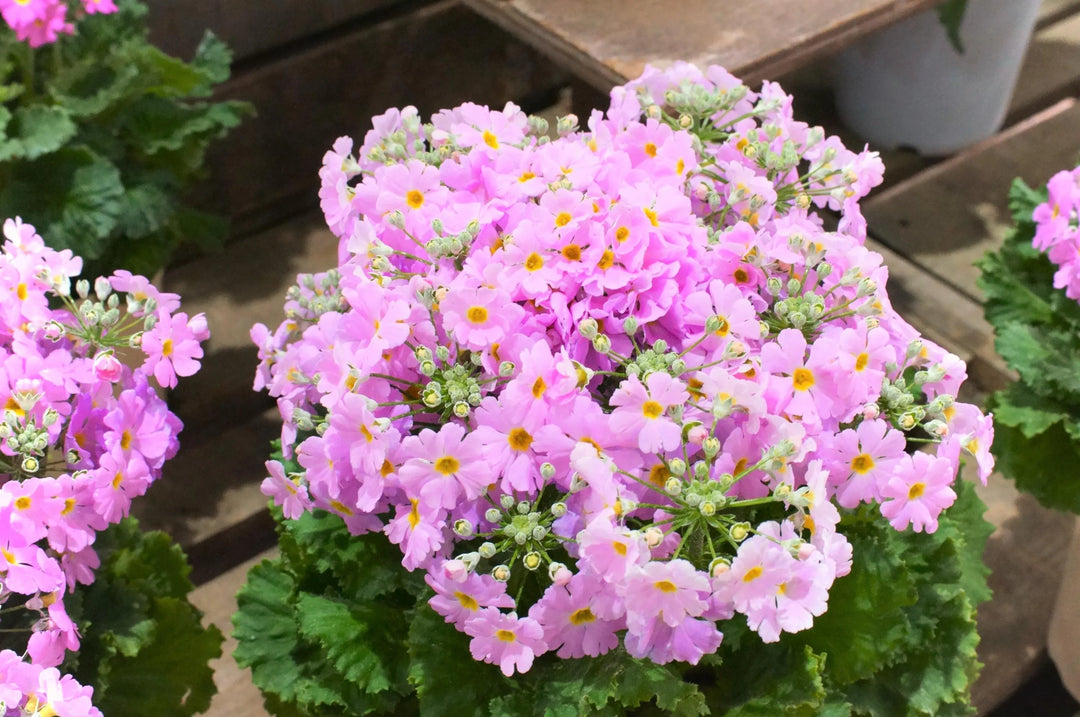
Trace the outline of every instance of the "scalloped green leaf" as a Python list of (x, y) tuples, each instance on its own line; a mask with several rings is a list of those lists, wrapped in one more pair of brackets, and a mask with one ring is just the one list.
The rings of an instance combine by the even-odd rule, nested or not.
[(207, 84), (219, 84), (229, 79), (233, 54), (230, 48), (219, 38), (215, 34), (208, 30), (197, 48), (191, 64), (203, 77)]
[(36, 160), (14, 162), (9, 165), (9, 183), (0, 194), (0, 214), (7, 217), (20, 216), (48, 239), (50, 246), (59, 249), (70, 248), (85, 259), (94, 259), (106, 249), (101, 240), (108, 236), (115, 226), (121, 210), (121, 200), (124, 190), (117, 168), (87, 148), (66, 147)]
[(185, 600), (173, 598), (154, 599), (152, 610), (154, 628), (152, 636), (135, 655), (119, 657), (110, 661), (107, 669), (100, 672), (99, 684), (95, 686), (95, 705), (106, 714), (122, 715), (151, 714), (163, 717), (186, 717), (204, 712), (216, 690), (209, 661), (220, 656), (223, 636), (215, 626), (205, 628), (201, 623), (201, 613)]
[(1066, 468), (1080, 464), (1080, 443), (1072, 438), (1061, 423), (1056, 423), (1040, 434), (1028, 437), (1019, 429), (1003, 424), (995, 425), (995, 439), (991, 449), (996, 459), (996, 467), (1004, 475), (1014, 480), (1018, 489), (1029, 493), (1046, 507), (1080, 513), (1080, 481)]
[(301, 593), (297, 601), (297, 613), (301, 635), (320, 644), (324, 648), (328, 660), (341, 674), (344, 679), (358, 685), (367, 694), (375, 694), (393, 689), (405, 690), (405, 666), (386, 646), (402, 639), (408, 629), (401, 611), (375, 604), (354, 602), (350, 605), (327, 597)]
[(294, 700), (301, 678), (301, 672), (293, 653), (300, 643), (300, 637), (293, 600), (294, 578), (281, 568), (278, 561), (265, 560), (250, 569), (245, 583), (237, 595), (238, 608), (232, 617), (233, 635), (238, 644), (234, 651), (234, 658), (241, 668), (251, 668), (254, 683), (261, 689), (279, 696), (284, 701)]
[(66, 108), (60, 106), (40, 105), (30, 105), (17, 108), (5, 128), (6, 136), (0, 143), (0, 161), (19, 159), (33, 160), (62, 148), (77, 133), (77, 127)]
[(1057, 405), (1056, 401), (1046, 399), (1036, 395), (1021, 383), (1012, 383), (1004, 389), (994, 393), (989, 402), (987, 407), (993, 414), (995, 426), (1005, 425), (1020, 429), (1021, 433), (1028, 439), (1048, 430), (1052, 425), (1069, 419), (1070, 413), (1066, 407)]

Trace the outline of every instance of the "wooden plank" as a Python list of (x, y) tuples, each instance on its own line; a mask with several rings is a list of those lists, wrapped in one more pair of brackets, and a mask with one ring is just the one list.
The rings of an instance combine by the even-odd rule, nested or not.
[(260, 113), (211, 149), (208, 161), (212, 180), (202, 188), (202, 204), (233, 216), (235, 235), (266, 227), (316, 205), (320, 160), (338, 136), (351, 135), (359, 142), (370, 127), (370, 118), (394, 106), (416, 105), (425, 115), (467, 101), (501, 107), (508, 100), (521, 101), (534, 93), (561, 86), (564, 76), (547, 61), (456, 2), (441, 2), (370, 27), (364, 27), (281, 58), (234, 78), (221, 89), (220, 97), (251, 101)]
[(257, 360), (257, 351), (249, 336), (252, 325), (258, 322), (274, 328), (284, 319), (283, 308), (286, 291), (295, 283), (297, 274), (325, 271), (337, 265), (337, 240), (327, 228), (321, 213), (310, 213), (267, 230), (232, 242), (220, 253), (208, 254), (167, 270), (164, 279), (165, 288), (182, 296), (182, 308), (190, 314), (205, 313), (212, 332), (200, 372), (181, 381), (170, 397), (170, 404), (187, 427), (182, 437), (186, 445), (220, 434), (223, 430), (254, 417), (273, 404), (267, 395), (254, 393), (252, 387)]
[(979, 272), (972, 263), (998, 245), (1011, 222), (1006, 199), (1013, 177), (1021, 177), (1031, 186), (1043, 185), (1057, 171), (1071, 167), (1080, 153), (1080, 105), (1074, 99), (1068, 99), (989, 139), (865, 201), (863, 209), (873, 235), (891, 248), (945, 283), (977, 301), (980, 295), (975, 283)]
[(624, 0), (620, 2), (569, 0), (464, 0), (471, 7), (558, 61), (574, 74), (603, 91), (640, 74), (647, 63), (663, 67), (681, 59), (700, 65), (720, 64), (752, 85), (780, 75), (819, 56), (836, 51), (865, 35), (934, 5), (938, 0), (822, 0), (802, 4), (795, 11), (787, 0), (760, 0), (751, 3), (732, 0), (683, 0), (676, 5), (662, 0)]
[(889, 271), (887, 292), (894, 309), (926, 337), (962, 358), (967, 364), (970, 385), (967, 390), (983, 394), (1002, 388), (1015, 377), (994, 350), (992, 328), (984, 320), (981, 308), (974, 300), (936, 279), (924, 270), (887, 246), (872, 238), (867, 241), (867, 247), (881, 254)]
[(985, 518), (996, 526), (989, 540), (984, 559), (991, 572), (988, 581), (994, 594), (990, 601), (980, 606), (977, 617), (980, 640), (978, 654), (985, 667), (973, 688), (973, 701), (980, 715), (985, 715), (1003, 702), (1043, 667), (1051, 613), (1062, 577), (1067, 547), (1072, 536), (1075, 519), (1072, 515), (1042, 507), (1030, 495), (1018, 493), (1013, 483), (993, 473), (986, 487), (978, 487), (978, 493), (988, 506)]
[(1080, 95), (1080, 17), (1080, 2), (1074, 12), (1053, 23), (1040, 28), (1035, 33), (1024, 60), (1011, 101), (1006, 124), (1012, 124), (1066, 97)]
[(225, 3), (214, 0), (148, 0), (151, 39), (159, 47), (172, 55), (190, 58), (207, 28), (226, 42), (234, 54), (234, 60), (238, 61), (387, 8), (406, 4), (400, 0), (306, 0), (302, 3), (266, 2), (255, 0), (235, 0)]
[(204, 715), (208, 717), (265, 717), (269, 714), (264, 710), (261, 694), (252, 682), (250, 670), (239, 668), (232, 656), (237, 643), (232, 634), (231, 616), (236, 610), (236, 593), (245, 582), (248, 570), (254, 565), (275, 555), (276, 551), (270, 550), (246, 561), (211, 582), (196, 589), (191, 595), (192, 602), (205, 613), (204, 624), (215, 624), (226, 636), (222, 649), (222, 657), (211, 662), (214, 672), (214, 681), (218, 691)]

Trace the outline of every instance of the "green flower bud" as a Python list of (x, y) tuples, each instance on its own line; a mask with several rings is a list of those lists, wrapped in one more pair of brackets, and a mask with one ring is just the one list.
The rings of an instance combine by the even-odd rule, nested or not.
[(463, 538), (468, 538), (472, 537), (474, 528), (470, 521), (466, 519), (460, 519), (455, 522), (453, 527), (454, 533)]
[(484, 542), (478, 547), (478, 552), (482, 558), (489, 559), (494, 557), (497, 551), (496, 546), (490, 542)]
[(492, 570), (492, 576), (496, 581), (505, 583), (510, 579), (511, 573), (510, 568), (503, 564), (495, 566)]
[(522, 562), (526, 568), (531, 571), (537, 570), (542, 565), (542, 558), (539, 552), (532, 551), (527, 553), (526, 553), (522, 560)]
[(488, 522), (495, 523), (499, 523), (502, 517), (502, 513), (496, 508), (488, 508), (485, 512), (485, 518)]

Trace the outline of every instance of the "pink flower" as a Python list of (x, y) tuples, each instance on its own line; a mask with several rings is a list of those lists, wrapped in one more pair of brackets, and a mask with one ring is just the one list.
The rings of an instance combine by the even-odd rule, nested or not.
[(181, 312), (169, 317), (164, 318), (142, 337), (142, 349), (148, 355), (142, 369), (154, 376), (161, 387), (172, 388), (176, 386), (178, 377), (190, 376), (198, 371), (203, 352), (195, 333), (189, 325), (189, 319), (186, 313)]
[(463, 495), (470, 500), (479, 496), (483, 490), (495, 480), (495, 471), (484, 455), (481, 439), (458, 424), (449, 423), (442, 426), (438, 433), (426, 428), (415, 436), (407, 436), (402, 443), (402, 456), (408, 456), (398, 471), (399, 479), (406, 490), (423, 497), (433, 505), (448, 509), (455, 506), (459, 497)]
[(493, 608), (483, 608), (478, 615), (466, 621), (464, 631), (473, 638), (470, 644), (470, 651), (474, 659), (498, 665), (505, 676), (510, 677), (516, 672), (527, 672), (531, 667), (535, 656), (548, 650), (543, 638), (543, 628), (532, 617), (519, 618), (514, 614), (504, 614)]
[(299, 518), (304, 512), (312, 507), (312, 503), (305, 487), (294, 482), (286, 476), (283, 465), (277, 461), (267, 461), (265, 465), (269, 475), (261, 484), (260, 488), (262, 493), (273, 499), (275, 504), (282, 508), (284, 517), (291, 519)]
[(428, 600), (432, 608), (449, 622), (462, 625), (470, 619), (478, 615), (482, 608), (507, 608), (514, 607), (514, 600), (506, 592), (506, 585), (490, 576), (470, 572), (463, 580), (457, 581), (446, 576), (436, 564), (425, 577), (425, 581), (437, 594)]
[(99, 380), (115, 383), (119, 381), (123, 373), (123, 365), (115, 356), (111, 351), (103, 351), (96, 355), (94, 359), (94, 368), (95, 374)]
[(612, 429), (618, 433), (633, 437), (640, 450), (647, 453), (676, 450), (681, 444), (681, 427), (665, 414), (668, 408), (684, 405), (690, 396), (681, 382), (664, 372), (655, 372), (648, 375), (644, 385), (635, 375), (626, 379), (612, 395), (609, 403), (616, 407), (611, 416)]
[(936, 532), (939, 514), (956, 500), (956, 494), (950, 486), (955, 478), (955, 467), (951, 461), (917, 451), (910, 459), (903, 461), (882, 489), (881, 512), (896, 530), (904, 530), (910, 525), (915, 532)]
[(627, 609), (627, 625), (631, 632), (640, 632), (650, 620), (660, 620), (672, 627), (676, 627), (687, 617), (696, 617), (702, 614), (707, 606), (706, 599), (709, 589), (709, 579), (686, 560), (677, 559), (665, 562), (650, 561), (642, 567), (631, 572), (626, 581)]
[(554, 585), (548, 588), (541, 599), (530, 608), (529, 616), (543, 626), (544, 640), (550, 649), (557, 649), (557, 655), (561, 658), (595, 657), (614, 649), (618, 644), (617, 631), (623, 627), (622, 619), (604, 619), (605, 611), (600, 604), (605, 592), (613, 588), (596, 576), (579, 573), (573, 576), (565, 587)]

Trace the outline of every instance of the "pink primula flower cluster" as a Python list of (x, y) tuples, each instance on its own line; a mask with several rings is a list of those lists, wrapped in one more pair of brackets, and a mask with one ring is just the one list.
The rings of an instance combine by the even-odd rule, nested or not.
[[(536, 656), (550, 651), (565, 659), (598, 655), (620, 646), (636, 657), (693, 663), (719, 648), (725, 621), (742, 619), (767, 642), (809, 627), (827, 609), (829, 589), (852, 565), (852, 548), (840, 530), (841, 510), (874, 504), (896, 529), (935, 530), (940, 512), (950, 505), (961, 453), (975, 453), (984, 480), (992, 465), (990, 420), (955, 396), (965, 376), (964, 362), (923, 338), (889, 306), (882, 257), (867, 249), (858, 200), (881, 180), (882, 165), (873, 152), (856, 153), (792, 117), (790, 99), (773, 83), (754, 93), (722, 69), (678, 65), (615, 89), (608, 114), (594, 113), (583, 130), (572, 117), (559, 120), (556, 137), (511, 104), (498, 111), (469, 104), (437, 113), (425, 124), (412, 107), (379, 116), (355, 155), (351, 138), (340, 138), (324, 158), (320, 199), (329, 225), (340, 239), (338, 268), (301, 278), (289, 293), (281, 326), (252, 328), (261, 358), (254, 385), (278, 398), (284, 453), (301, 471), (270, 460), (263, 488), (291, 519), (316, 508), (340, 515), (352, 532), (383, 531), (402, 551), (404, 568), (426, 571), (431, 607), (471, 638), (472, 657), (499, 665), (507, 675), (528, 670)], [(818, 207), (839, 213), (838, 230), (827, 229)], [(912, 433), (931, 450), (909, 453)]]
[(1048, 200), (1034, 209), (1033, 217), (1036, 227), (1033, 244), (1036, 249), (1045, 252), (1058, 269), (1054, 276), (1054, 288), (1065, 290), (1068, 297), (1080, 301), (1080, 167), (1072, 170), (1064, 170), (1056, 173), (1047, 184)]
[(100, 715), (90, 702), (91, 690), (56, 672), (67, 651), (80, 647), (78, 627), (66, 613), (64, 599), (79, 584), (92, 584), (99, 561), (94, 549), (97, 532), (128, 515), (131, 505), (161, 474), (163, 465), (177, 450), (181, 424), (152, 385), (175, 386), (175, 376), (193, 373), (208, 333), (204, 319), (177, 313), (179, 297), (157, 291), (146, 279), (120, 270), (110, 277), (75, 281), (83, 262), (69, 250), (50, 250), (30, 225), (9, 218), (3, 225), (5, 241), (0, 258), (0, 508), (0, 580), (6, 613), (37, 613), (22, 658), (8, 650), (0, 652), (0, 701), (27, 714)]
[(55, 42), (63, 34), (73, 34), (76, 26), (69, 20), (68, 12), (73, 9), (76, 18), (83, 14), (107, 14), (116, 12), (118, 9), (113, 0), (81, 0), (70, 7), (73, 3), (66, 0), (0, 0), (0, 16), (15, 33), (17, 39), (26, 43), (32, 48)]

